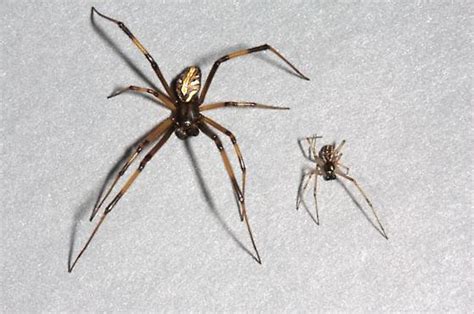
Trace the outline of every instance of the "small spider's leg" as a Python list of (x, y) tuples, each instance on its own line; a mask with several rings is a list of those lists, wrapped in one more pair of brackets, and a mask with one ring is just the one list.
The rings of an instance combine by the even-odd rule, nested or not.
[(344, 169), (345, 171), (346, 176), (349, 172), (350, 168), (338, 162), (337, 165), (339, 167)]
[(96, 225), (88, 239), (76, 258), (73, 263), (69, 268), (69, 272), (73, 272), (72, 271), (74, 267), (89, 245), (97, 232), (100, 226), (103, 222), (107, 216), (118, 202), (122, 196), (126, 193), (129, 188), (136, 179), (143, 169), (146, 164), (167, 141), (174, 131), (174, 127), (169, 127), (167, 131), (159, 141), (143, 159), (140, 164), (138, 168), (128, 179), (124, 184), (118, 194), (114, 198), (107, 206), (105, 210), (102, 214), (100, 219)]
[(343, 140), (337, 147), (335, 150), (336, 153), (340, 153), (340, 152), (342, 148), (346, 142), (346, 140)]
[(199, 109), (200, 112), (210, 110), (227, 107), (248, 108), (270, 109), (277, 110), (287, 110), (291, 109), (288, 107), (284, 107), (274, 106), (256, 103), (254, 102), (245, 102), (241, 101), (241, 102), (228, 101), (226, 102), (222, 102), (214, 103), (203, 105), (201, 105)]
[(315, 139), (312, 137), (307, 137), (306, 140), (308, 144), (308, 154), (309, 156), (313, 156), (313, 160), (314, 159), (314, 155), (313, 150), (314, 152), (313, 146), (315, 146)]
[[(314, 171), (310, 171), (312, 172), (305, 174), (301, 185), (298, 192), (297, 198), (296, 209), (298, 210), (301, 203), (304, 197), (304, 194), (311, 180), (312, 176), (316, 174), (317, 177), (317, 175)], [(306, 182), (305, 180), (304, 182), (304, 178), (307, 178)]]
[(174, 95), (171, 90), (158, 65), (154, 59), (146, 49), (140, 42), (131, 32), (125, 25), (123, 22), (116, 20), (105, 15), (96, 10), (93, 6), (91, 9), (91, 16), (94, 12), (103, 18), (110, 21), (114, 23), (132, 40), (135, 45), (144, 55), (151, 65), (154, 71), (158, 77), (164, 88), (169, 97), (174, 100)]
[[(225, 128), (221, 125), (208, 117), (202, 116), (202, 118), (204, 121), (224, 134), (229, 137), (232, 143), (236, 154), (238, 158), (242, 174), (242, 194), (245, 199), (246, 175), (246, 168), (242, 154), (239, 146), (237, 142), (237, 140), (232, 132)], [(240, 210), (239, 212), (241, 220), (243, 220), (242, 212)]]
[(252, 48), (239, 50), (232, 53), (226, 55), (218, 59), (214, 64), (207, 78), (199, 99), (199, 103), (203, 103), (204, 100), (209, 87), (218, 68), (220, 64), (224, 62), (237, 57), (246, 55), (252, 53), (267, 50), (269, 50), (275, 54), (294, 70), (300, 77), (306, 80), (310, 79), (304, 75), (293, 65), (285, 58), (274, 48), (267, 44), (266, 44)]
[(92, 212), (90, 218), (91, 222), (95, 216), (118, 182), (120, 178), (124, 175), (126, 171), (129, 167), (142, 151), (146, 147), (151, 143), (157, 140), (170, 126), (174, 122), (169, 118), (164, 120), (151, 130), (127, 160), (119, 172), (116, 176), (113, 182), (101, 200), (97, 204), (94, 208)]
[(218, 135), (212, 130), (204, 122), (199, 124), (199, 129), (210, 138), (214, 141), (221, 155), (226, 171), (228, 175), (231, 180), (234, 191), (240, 203), (242, 210), (242, 215), (248, 231), (254, 250), (256, 254), (255, 260), (261, 265), (261, 260), (251, 229), (245, 205), (245, 199), (236, 181), (234, 172), (229, 160), (226, 152)]
[[(316, 143), (317, 139), (321, 139), (322, 137), (323, 136), (318, 136), (316, 133), (314, 136), (310, 137), (307, 138), (310, 148), (309, 148), (311, 151), (313, 155), (313, 158), (317, 161), (320, 167), (321, 166), (323, 165), (321, 163), (324, 161), (320, 160), (320, 159), (317, 153), (316, 147)], [(318, 162), (319, 160), (321, 162)]]
[(117, 96), (129, 90), (134, 91), (141, 93), (148, 93), (154, 96), (161, 101), (161, 105), (162, 104), (166, 107), (172, 111), (176, 110), (175, 109), (175, 106), (171, 99), (167, 96), (161, 92), (150, 88), (145, 88), (132, 85), (131, 85), (127, 87), (119, 90), (115, 92), (107, 97), (109, 99), (113, 97)]
[(336, 173), (341, 176), (350, 181), (356, 186), (359, 191), (363, 196), (373, 213), (380, 228), (380, 231), (384, 237), (388, 240), (388, 237), (380, 221), (375, 209), (372, 204), (371, 202), (361, 187), (355, 179), (347, 175), (342, 171), (338, 168), (336, 166)]
[(300, 149), (303, 154), (304, 158), (305, 158), (311, 161), (314, 161), (312, 155), (311, 150), (309, 145), (307, 148), (308, 151), (306, 153), (306, 147), (304, 143), (305, 141), (309, 141), (308, 140), (307, 138), (298, 138), (297, 141), (298, 145)]
[(320, 174), (320, 173), (317, 168), (315, 178), (315, 181), (313, 191), (314, 200), (316, 217), (316, 224), (318, 225), (320, 224), (319, 219), (318, 201), (317, 198), (318, 182), (318, 178)]

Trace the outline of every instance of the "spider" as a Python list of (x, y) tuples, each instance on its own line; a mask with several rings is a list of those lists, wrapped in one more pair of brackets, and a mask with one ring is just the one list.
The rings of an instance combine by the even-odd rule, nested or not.
[(315, 163), (315, 168), (304, 174), (298, 194), (296, 208), (298, 209), (302, 201), (302, 198), (313, 176), (315, 176), (313, 194), (315, 201), (315, 205), (316, 217), (315, 221), (318, 226), (319, 224), (319, 218), (317, 198), (318, 180), (318, 176), (322, 176), (324, 180), (329, 181), (337, 179), (341, 177), (346, 179), (353, 183), (362, 195), (372, 211), (380, 229), (378, 230), (384, 238), (388, 239), (385, 231), (371, 202), (364, 191), (355, 179), (349, 176), (349, 168), (340, 163), (342, 155), (341, 151), (346, 141), (344, 140), (336, 147), (335, 143), (330, 145), (323, 145), (318, 154), (316, 148), (316, 140), (322, 138), (322, 136), (313, 135), (315, 136), (305, 138), (309, 146), (308, 149), (308, 156), (305, 156)]
[[(274, 48), (266, 44), (252, 48), (236, 51), (219, 58), (214, 64), (201, 90), (201, 69), (197, 66), (191, 66), (185, 69), (177, 78), (174, 91), (169, 86), (155, 60), (140, 42), (122, 22), (109, 17), (91, 7), (91, 17), (95, 13), (101, 17), (115, 24), (128, 36), (149, 62), (164, 88), (164, 92), (158, 90), (131, 85), (112, 94), (108, 98), (116, 96), (127, 91), (150, 94), (165, 107), (171, 111), (171, 115), (156, 125), (144, 138), (125, 162), (105, 194), (92, 211), (90, 219), (92, 221), (120, 179), (144, 149), (156, 141), (156, 143), (143, 158), (138, 167), (128, 178), (122, 186), (120, 190), (112, 199), (105, 208), (90, 236), (80, 251), (69, 270), (71, 272), (79, 259), (87, 248), (105, 219), (128, 190), (149, 162), (174, 133), (181, 140), (196, 136), (202, 132), (214, 142), (221, 156), (226, 171), (230, 179), (234, 193), (238, 202), (240, 220), (245, 222), (252, 245), (256, 255), (254, 259), (261, 265), (261, 259), (250, 226), (245, 203), (246, 168), (239, 145), (233, 133), (217, 122), (203, 115), (202, 112), (226, 107), (288, 110), (288, 107), (280, 107), (248, 102), (227, 101), (208, 104), (203, 104), (205, 97), (217, 70), (221, 64), (231, 59), (257, 52), (269, 50), (291, 67), (302, 79), (309, 80)], [(238, 184), (227, 154), (217, 133), (218, 131), (230, 139), (239, 162), (242, 175), (242, 182), (240, 187)]]

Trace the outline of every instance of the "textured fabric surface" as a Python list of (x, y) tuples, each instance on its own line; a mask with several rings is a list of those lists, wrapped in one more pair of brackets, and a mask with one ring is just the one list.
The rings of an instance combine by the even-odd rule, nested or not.
[[(76, 311), (266, 311), (355, 310), (362, 311), (449, 310), (466, 311), (472, 307), (472, 105), (472, 4), (468, 1), (336, 1), (183, 1), (99, 2), (2, 1), (0, 37), (1, 125), (1, 312)], [(130, 84), (161, 87), (149, 64), (120, 29), (103, 19), (89, 17), (92, 4), (109, 16), (122, 20), (155, 57), (168, 81), (176, 77), (187, 65), (198, 64), (206, 75), (216, 59), (235, 50), (268, 43), (274, 46), (312, 80), (301, 80), (282, 62), (268, 52), (242, 57), (221, 65), (206, 101), (239, 100), (289, 106), (291, 111), (224, 109), (207, 114), (236, 133), (248, 168), (247, 201), (250, 220), (264, 263), (259, 266), (247, 252), (252, 248), (244, 224), (240, 222), (228, 178), (214, 144), (202, 134), (186, 144), (173, 136), (147, 167), (109, 217), (71, 275), (67, 271), (68, 256), (76, 254), (93, 227), (87, 218), (104, 183), (128, 149), (169, 112), (146, 97), (129, 93), (110, 100), (105, 99), (113, 90)], [(311, 191), (305, 197), (309, 211), (294, 209), (302, 169), (309, 165), (298, 148), (297, 139), (315, 133), (325, 135), (320, 144), (347, 139), (343, 160), (375, 204), (390, 239), (384, 240), (362, 213), (369, 211), (350, 183), (345, 185), (363, 207), (361, 211), (338, 182), (321, 182), (319, 194), (321, 226), (316, 226), (309, 214), (313, 212)], [(239, 168), (229, 140), (223, 137), (238, 176)]]

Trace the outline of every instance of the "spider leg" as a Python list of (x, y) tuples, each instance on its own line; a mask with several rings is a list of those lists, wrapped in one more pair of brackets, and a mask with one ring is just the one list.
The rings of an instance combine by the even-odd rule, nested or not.
[(148, 93), (154, 96), (161, 101), (162, 104), (173, 112), (175, 110), (175, 106), (171, 99), (167, 96), (161, 92), (150, 88), (145, 88), (132, 85), (131, 85), (127, 87), (119, 90), (113, 93), (107, 97), (109, 99), (119, 95), (129, 90), (134, 91), (141, 93)]
[(138, 146), (134, 152), (130, 156), (122, 167), (118, 174), (116, 176), (113, 182), (101, 200), (97, 204), (94, 208), (92, 212), (90, 218), (91, 222), (95, 216), (118, 182), (119, 180), (125, 173), (128, 168), (138, 156), (146, 146), (155, 141), (168, 129), (173, 122), (172, 122), (171, 118), (168, 118), (159, 123), (157, 126), (152, 129)]
[(338, 153), (339, 153), (344, 145), (345, 145), (346, 141), (347, 140), (345, 140), (341, 141), (341, 142), (335, 150), (337, 154)]
[(142, 160), (138, 168), (128, 179), (123, 185), (121, 189), (110, 203), (109, 203), (85, 244), (80, 251), (73, 263), (69, 268), (69, 272), (73, 272), (72, 271), (79, 259), (83, 254), (91, 242), (98, 230), (101, 225), (107, 216), (112, 210), (121, 198), (127, 191), (133, 183), (144, 168), (147, 163), (167, 141), (172, 134), (174, 130), (174, 128), (170, 126), (162, 137), (158, 142)]
[[(207, 123), (218, 130), (223, 133), (230, 138), (234, 148), (234, 150), (238, 158), (242, 174), (242, 195), (244, 199), (245, 197), (246, 183), (246, 168), (242, 154), (236, 138), (235, 137), (233, 133), (218, 123), (208, 117), (202, 116), (203, 121)], [(240, 208), (239, 213), (241, 221), (243, 221), (242, 211)]]
[(340, 163), (337, 163), (338, 167), (343, 168), (345, 171), (346, 176), (349, 172), (350, 168)]
[(229, 160), (226, 152), (218, 135), (211, 129), (208, 126), (205, 122), (199, 123), (199, 129), (210, 138), (214, 141), (221, 155), (226, 171), (228, 175), (231, 180), (234, 191), (240, 203), (240, 207), (242, 208), (242, 215), (248, 231), (254, 250), (256, 254), (255, 260), (261, 265), (261, 260), (251, 229), (249, 222), (245, 205), (245, 199), (239, 187), (232, 167)]
[(373, 213), (380, 228), (380, 230), (383, 236), (388, 240), (388, 238), (376, 212), (376, 211), (371, 202), (361, 187), (355, 179), (349, 176), (344, 173), (338, 168), (336, 168), (336, 173), (346, 179), (352, 182), (363, 196)]
[(103, 18), (114, 23), (132, 40), (135, 45), (144, 55), (151, 65), (154, 71), (158, 77), (163, 86), (164, 86), (165, 90), (169, 97), (174, 98), (173, 94), (158, 65), (154, 59), (146, 49), (140, 42), (131, 32), (125, 25), (123, 22), (116, 20), (105, 15), (96, 10), (94, 6), (91, 9), (91, 16), (94, 12)]
[[(316, 174), (317, 175), (314, 171), (310, 171), (312, 172), (305, 174), (300, 186), (297, 197), (296, 209), (298, 210), (301, 203), (303, 199), (304, 195), (305, 192), (311, 180), (312, 176)], [(307, 179), (305, 182), (305, 178), (307, 178)]]
[(275, 54), (294, 70), (300, 77), (306, 80), (310, 79), (304, 75), (293, 65), (285, 58), (283, 57), (281, 53), (274, 48), (267, 44), (247, 49), (242, 49), (226, 55), (218, 59), (214, 64), (207, 78), (199, 99), (199, 103), (202, 103), (204, 100), (209, 87), (218, 68), (220, 64), (231, 59), (260, 51), (269, 50)]
[(320, 167), (324, 163), (319, 157), (317, 153), (316, 147), (316, 143), (317, 139), (321, 139), (323, 137), (316, 134), (314, 136), (308, 137), (306, 138), (308, 142), (309, 146), (309, 149), (312, 153), (314, 160), (319, 163), (318, 164)]
[(221, 102), (208, 104), (200, 106), (200, 112), (208, 110), (212, 110), (220, 108), (228, 107), (247, 108), (271, 109), (276, 110), (288, 110), (291, 108), (287, 107), (272, 106), (270, 105), (260, 104), (253, 102), (240, 102), (229, 101), (225, 102)]
[(317, 174), (316, 172), (315, 178), (315, 182), (313, 190), (314, 202), (315, 206), (316, 220), (316, 224), (319, 225), (320, 223), (319, 217), (318, 202), (317, 198), (318, 182), (318, 178), (320, 174), (318, 170), (316, 170)]

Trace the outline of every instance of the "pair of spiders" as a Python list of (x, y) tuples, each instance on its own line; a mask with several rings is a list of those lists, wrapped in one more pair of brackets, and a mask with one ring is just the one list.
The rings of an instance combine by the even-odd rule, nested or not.
[[(217, 122), (205, 116), (203, 112), (227, 107), (272, 109), (279, 110), (286, 110), (290, 108), (265, 105), (252, 102), (243, 102), (229, 101), (207, 104), (203, 104), (208, 90), (216, 72), (221, 64), (232, 59), (253, 53), (267, 50), (273, 53), (287, 64), (297, 75), (306, 80), (310, 80), (304, 75), (275, 49), (267, 44), (248, 49), (239, 50), (221, 57), (214, 63), (204, 84), (201, 89), (201, 72), (199, 67), (193, 66), (187, 68), (179, 75), (173, 90), (167, 83), (157, 63), (144, 46), (121, 21), (116, 20), (101, 13), (92, 6), (91, 17), (95, 13), (101, 17), (115, 24), (127, 35), (146, 58), (150, 64), (164, 88), (164, 92), (158, 90), (131, 85), (112, 94), (108, 98), (116, 96), (127, 91), (150, 94), (165, 107), (171, 111), (170, 116), (156, 125), (144, 138), (128, 158), (101, 199), (93, 209), (90, 218), (91, 222), (111, 194), (117, 184), (141, 153), (150, 146), (154, 144), (138, 165), (137, 169), (129, 176), (120, 189), (105, 207), (94, 229), (72, 264), (68, 265), (70, 273), (89, 245), (106, 218), (129, 189), (148, 163), (171, 137), (173, 133), (180, 139), (184, 140), (198, 135), (201, 131), (214, 142), (221, 156), (226, 171), (230, 179), (238, 203), (240, 220), (245, 223), (255, 254), (254, 259), (261, 264), (261, 259), (251, 230), (245, 202), (246, 167), (237, 141), (233, 133)], [(311, 158), (316, 164), (315, 168), (308, 176), (303, 189), (305, 191), (312, 176), (322, 176), (327, 180), (331, 180), (341, 176), (353, 182), (361, 192), (375, 214), (374, 208), (356, 181), (340, 170), (340, 151), (344, 142), (336, 148), (332, 145), (323, 146), (320, 152), (316, 154), (315, 137), (307, 139), (310, 144)], [(218, 134), (227, 136), (232, 144), (238, 159), (242, 175), (242, 181), (239, 185), (225, 149)], [(385, 238), (385, 234), (376, 214), (375, 215)], [(302, 199), (298, 194), (298, 207)], [(317, 181), (314, 183), (316, 192)]]

